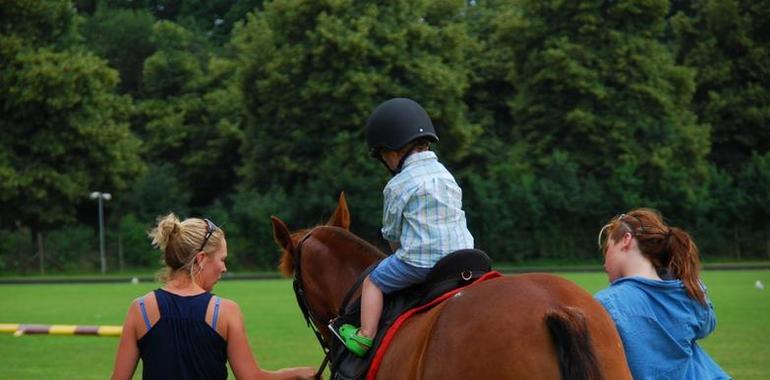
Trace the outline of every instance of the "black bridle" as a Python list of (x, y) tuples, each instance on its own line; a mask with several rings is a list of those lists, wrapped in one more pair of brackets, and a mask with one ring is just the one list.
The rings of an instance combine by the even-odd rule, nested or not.
[[(308, 304), (301, 278), (301, 254), (303, 245), (316, 229), (325, 227), (321, 226), (312, 229), (306, 233), (294, 249), (292, 254), (294, 275), (293, 276), (293, 287), (297, 302), (308, 326), (311, 328), (315, 335), (324, 352), (324, 358), (314, 378), (320, 379), (322, 374), (330, 360), (330, 354), (331, 348), (324, 338), (317, 326), (322, 323), (318, 317), (314, 315)], [(322, 324), (332, 330), (332, 323), (343, 314), (353, 296), (361, 285), (366, 276), (373, 270), (377, 263), (374, 263), (361, 274), (353, 285), (347, 292), (341, 304), (337, 315)]]
[[(324, 353), (324, 358), (315, 376), (316, 379), (321, 379), (324, 371), (329, 361), (330, 347), (320, 332), (316, 324), (320, 322), (318, 318), (313, 314), (306, 299), (301, 277), (301, 257), (302, 247), (304, 243), (311, 235), (316, 230), (313, 228), (304, 235), (292, 253), (294, 274), (293, 279), (293, 288), (298, 304), (307, 324), (313, 331)], [(331, 321), (323, 325), (328, 325)]]

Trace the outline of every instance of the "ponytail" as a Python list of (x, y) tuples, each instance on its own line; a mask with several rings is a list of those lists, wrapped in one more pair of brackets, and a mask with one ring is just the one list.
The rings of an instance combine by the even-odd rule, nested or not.
[(674, 276), (682, 281), (690, 297), (704, 304), (706, 303), (705, 293), (701, 285), (699, 274), (700, 265), (699, 252), (697, 246), (688, 233), (683, 230), (676, 227), (671, 227), (668, 232), (667, 243), (666, 250), (670, 253), (671, 257), (669, 268), (672, 272)]

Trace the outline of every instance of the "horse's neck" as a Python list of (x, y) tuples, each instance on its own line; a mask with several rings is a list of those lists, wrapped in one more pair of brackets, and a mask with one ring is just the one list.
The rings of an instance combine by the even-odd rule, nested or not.
[(383, 257), (374, 247), (366, 245), (351, 239), (352, 240), (344, 240), (339, 244), (319, 252), (313, 267), (325, 268), (317, 273), (317, 281), (320, 291), (318, 296), (325, 298), (326, 312), (333, 315), (337, 313), (342, 302), (349, 292), (356, 292), (357, 290), (352, 288), (362, 273), (370, 266)]
[(351, 247), (346, 257), (342, 258), (339, 262), (340, 267), (343, 268), (339, 273), (339, 278), (333, 279), (335, 283), (340, 285), (336, 291), (335, 298), (340, 301), (351, 291), (355, 292), (357, 290), (352, 288), (357, 282), (363, 273), (373, 264), (378, 261), (379, 257), (370, 253), (363, 249), (355, 249), (359, 247)]

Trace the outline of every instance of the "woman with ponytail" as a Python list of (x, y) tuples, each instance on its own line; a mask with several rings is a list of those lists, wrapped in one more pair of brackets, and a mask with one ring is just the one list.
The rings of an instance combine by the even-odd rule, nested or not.
[(696, 341), (709, 335), (715, 329), (716, 317), (699, 274), (700, 264), (698, 248), (688, 233), (681, 229), (667, 226), (658, 212), (650, 209), (636, 209), (613, 219), (600, 230), (598, 241), (604, 256), (604, 267), (611, 283), (610, 287), (599, 292), (595, 296), (613, 318), (623, 342), (626, 355), (634, 379), (731, 379), (700, 347)]
[(246, 336), (242, 315), (238, 304), (230, 300), (215, 296), (210, 292), (226, 270), (227, 247), (224, 231), (208, 219), (192, 218), (180, 221), (173, 213), (159, 219), (157, 226), (150, 233), (152, 244), (161, 250), (165, 267), (161, 276), (164, 286), (137, 299), (131, 304), (124, 323), (113, 372), (112, 379), (132, 379), (139, 358), (143, 361), (142, 379), (225, 379), (229, 375), (226, 366), (227, 361), (237, 379), (308, 379), (314, 376), (314, 368), (292, 368), (275, 371), (261, 370), (253, 355)]

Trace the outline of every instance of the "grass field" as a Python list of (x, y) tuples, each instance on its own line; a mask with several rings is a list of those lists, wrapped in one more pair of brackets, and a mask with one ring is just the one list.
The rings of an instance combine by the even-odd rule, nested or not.
[[(752, 271), (706, 271), (704, 277), (717, 312), (718, 320), (717, 330), (700, 344), (735, 379), (770, 379), (770, 289), (760, 291), (753, 286), (756, 279), (770, 285), (770, 270)], [(261, 365), (267, 368), (303, 365), (317, 366), (321, 360), (321, 352), (311, 331), (306, 327), (298, 309), (288, 280), (264, 280), (260, 281), (222, 281), (217, 286), (215, 293), (238, 301), (243, 310), (251, 344)], [(158, 284), (143, 283), (134, 285), (125, 284), (52, 285), (0, 285), (0, 323), (35, 323), (46, 324), (121, 325), (130, 301), (154, 288)], [(29, 336), (17, 337), (0, 333), (0, 379), (104, 379), (110, 375), (118, 339), (106, 337), (66, 336)], [(606, 276), (601, 273), (562, 273), (563, 277), (569, 278), (593, 293), (606, 286)]]

